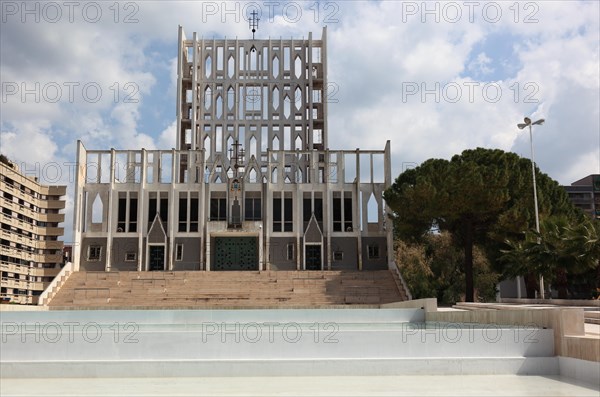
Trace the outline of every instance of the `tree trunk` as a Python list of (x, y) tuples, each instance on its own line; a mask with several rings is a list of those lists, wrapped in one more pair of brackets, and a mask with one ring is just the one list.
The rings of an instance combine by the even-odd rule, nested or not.
[(538, 281), (536, 275), (532, 273), (531, 273), (524, 275), (524, 279), (525, 285), (527, 298), (530, 299), (535, 299), (535, 295), (536, 291), (538, 288)]
[(471, 221), (467, 221), (465, 225), (464, 246), (464, 266), (466, 286), (465, 295), (465, 302), (474, 302), (474, 291), (473, 268), (473, 225)]
[[(600, 260), (599, 258), (596, 272), (595, 288), (597, 289), (600, 289)], [(600, 292), (599, 290), (598, 292)]]
[(562, 267), (557, 269), (556, 274), (556, 285), (558, 292), (558, 299), (567, 299), (568, 297), (567, 288), (568, 284), (567, 277), (567, 273), (566, 268)]

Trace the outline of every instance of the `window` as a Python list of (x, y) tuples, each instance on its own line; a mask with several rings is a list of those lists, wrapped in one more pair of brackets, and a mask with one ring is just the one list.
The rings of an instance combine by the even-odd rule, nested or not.
[(276, 232), (281, 232), (282, 230), (281, 202), (281, 198), (274, 198), (273, 201), (273, 231)]
[(131, 232), (136, 232), (137, 230), (137, 207), (138, 209), (137, 197), (130, 197), (129, 202), (129, 220), (128, 231)]
[(226, 221), (226, 198), (211, 198), (210, 205), (210, 221)]
[(342, 261), (343, 259), (343, 252), (341, 251), (334, 251), (333, 256), (333, 260), (336, 261)]
[(284, 203), (284, 231), (289, 232), (293, 231), (293, 207), (292, 198), (285, 198)]
[(333, 198), (333, 231), (336, 232), (341, 232), (342, 230), (342, 220), (341, 203), (341, 199), (339, 198)]
[(371, 259), (378, 259), (380, 256), (379, 249), (379, 245), (368, 245), (368, 258)]
[(197, 232), (198, 230), (198, 198), (191, 198), (190, 203), (190, 232)]
[(148, 230), (149, 230), (156, 215), (157, 209), (157, 204), (156, 193), (150, 193), (150, 196), (148, 210)]
[(136, 261), (137, 257), (137, 253), (135, 252), (126, 252), (125, 257), (125, 261), (128, 262), (132, 262)]
[(181, 232), (186, 232), (187, 230), (187, 197), (180, 197), (179, 200), (179, 214), (178, 231)]
[(90, 261), (100, 261), (102, 248), (103, 247), (95, 245), (91, 245), (88, 247), (88, 251), (87, 260)]
[[(283, 199), (283, 204), (281, 198), (273, 198), (273, 232), (279, 232), (283, 231), (286, 232), (293, 232), (293, 202), (291, 197)], [(283, 205), (283, 214), (282, 211), (282, 203)]]
[(352, 232), (352, 198), (350, 197), (345, 197), (344, 200), (344, 231), (348, 232)]
[(178, 261), (182, 261), (183, 257), (183, 244), (176, 244), (175, 251), (175, 260)]
[[(352, 232), (352, 197), (344, 197), (343, 202), (343, 211), (342, 208), (342, 198), (338, 197), (333, 197), (333, 231), (340, 232)], [(348, 195), (347, 191), (345, 194)]]
[(287, 259), (288, 261), (292, 261), (295, 260), (295, 244), (293, 243), (288, 243), (287, 246)]
[(245, 201), (245, 214), (244, 212), (245, 219), (250, 221), (257, 220), (262, 220), (261, 203), (261, 198), (246, 198)]
[(126, 228), (125, 221), (126, 223), (126, 198), (121, 196), (118, 200), (118, 213), (117, 232), (125, 232)]
[(165, 193), (161, 193), (159, 211), (160, 217), (163, 224), (163, 228), (167, 229), (166, 224), (167, 226), (168, 220), (168, 198)]

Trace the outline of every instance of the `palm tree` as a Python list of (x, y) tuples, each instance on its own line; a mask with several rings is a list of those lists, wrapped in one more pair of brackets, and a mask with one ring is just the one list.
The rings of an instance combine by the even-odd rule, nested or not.
[(501, 260), (508, 265), (507, 273), (515, 275), (524, 274), (541, 274), (557, 287), (559, 299), (566, 299), (568, 295), (569, 276), (582, 273), (596, 266), (600, 269), (600, 229), (597, 222), (593, 222), (588, 219), (581, 219), (579, 224), (575, 225), (567, 218), (562, 216), (548, 217), (540, 224), (540, 234), (533, 230), (525, 233), (525, 238), (520, 241), (507, 241), (508, 249), (503, 251)]
[(571, 246), (574, 251), (572, 253), (581, 264), (582, 267), (589, 268), (596, 267), (594, 285), (596, 292), (600, 292), (600, 221), (585, 219), (587, 220), (571, 229), (569, 235), (569, 239), (571, 242)]

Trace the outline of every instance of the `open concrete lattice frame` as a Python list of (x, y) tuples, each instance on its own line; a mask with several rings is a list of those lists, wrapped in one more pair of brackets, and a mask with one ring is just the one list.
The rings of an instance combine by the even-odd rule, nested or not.
[(391, 184), (390, 143), (382, 150), (329, 150), (327, 135), (327, 110), (328, 100), (326, 27), (321, 39), (277, 40), (199, 39), (195, 33), (190, 41), (179, 26), (177, 121), (177, 148), (166, 150), (89, 150), (79, 141), (77, 155), (78, 169), (75, 194), (74, 241), (75, 269), (94, 271), (197, 270), (371, 270), (394, 269), (391, 224), (382, 193)]

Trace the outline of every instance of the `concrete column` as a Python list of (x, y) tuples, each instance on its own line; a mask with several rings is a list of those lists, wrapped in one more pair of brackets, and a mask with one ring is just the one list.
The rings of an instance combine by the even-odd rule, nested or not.
[[(326, 186), (326, 200), (324, 200), (326, 204), (325, 206), (327, 215), (327, 223), (323, 222), (324, 235), (327, 245), (325, 253), (322, 247), (322, 263), (325, 270), (331, 270), (331, 247), (332, 213), (331, 208), (332, 194), (331, 190), (328, 185), (329, 167), (329, 151), (327, 148), (325, 151), (325, 168), (324, 173), (325, 173), (323, 182)], [(323, 259), (323, 253), (326, 256)]]
[(210, 240), (210, 236), (207, 232), (206, 238), (206, 242), (205, 247), (206, 245), (206, 251), (205, 253), (206, 257), (205, 270), (207, 271), (211, 271), (211, 251)]
[[(384, 212), (386, 219), (382, 220), (385, 222), (387, 243), (388, 267), (391, 269), (395, 269), (395, 257), (393, 235), (393, 224), (392, 219), (388, 216), (391, 212), (386, 202)], [(390, 143), (389, 139), (386, 143), (384, 154), (384, 187), (385, 189), (389, 188), (392, 184), (391, 171), (391, 156)]]
[(356, 172), (355, 187), (357, 194), (357, 201), (356, 206), (358, 211), (358, 215), (357, 219), (359, 223), (358, 224), (357, 252), (358, 260), (358, 268), (361, 272), (363, 269), (362, 240), (362, 233), (361, 226), (366, 227), (365, 219), (365, 215), (363, 199), (361, 190), (360, 175), (360, 155), (359, 150), (357, 147), (355, 157), (356, 155)]
[[(200, 165), (201, 172), (199, 176), (198, 187), (199, 185), (198, 201), (199, 205), (198, 214), (198, 230), (201, 234), (200, 251), (200, 270), (206, 270), (205, 252), (206, 236), (206, 214), (205, 210), (207, 203), (205, 195), (206, 185), (204, 182), (205, 154), (205, 150), (204, 147), (201, 151), (194, 152), (194, 156), (201, 156), (201, 159), (195, 158), (195, 162)], [(194, 168), (196, 171), (196, 166)]]
[[(193, 34), (193, 56), (192, 63), (193, 61), (192, 76), (192, 101), (191, 124), (191, 148), (195, 149), (199, 147), (198, 139), (196, 131), (197, 131), (197, 119), (198, 121), (197, 108), (198, 104), (196, 95), (197, 89), (198, 59), (199, 54), (198, 47), (197, 38), (197, 34), (195, 31)], [(178, 149), (183, 149), (183, 147), (179, 146)]]
[(145, 267), (145, 262), (142, 262), (143, 254), (146, 251), (144, 245), (144, 236), (148, 223), (145, 203), (146, 181), (146, 167), (148, 164), (148, 160), (146, 156), (146, 150), (142, 148), (142, 166), (140, 172), (140, 180), (138, 192), (138, 227), (137, 231), (138, 237), (138, 247), (137, 260), (138, 272), (141, 272)]
[(175, 202), (178, 201), (178, 191), (175, 190), (175, 182), (179, 175), (179, 164), (176, 160), (176, 153), (175, 149), (171, 149), (171, 182), (169, 190), (169, 211), (170, 215), (167, 224), (167, 231), (168, 247), (166, 247), (167, 260), (167, 264), (166, 268), (171, 271), (173, 270), (175, 232), (178, 219), (178, 212), (175, 211)]
[(181, 100), (183, 86), (182, 84), (182, 80), (184, 57), (185, 45), (184, 47), (185, 35), (183, 29), (181, 25), (179, 25), (178, 30), (178, 53), (177, 76), (176, 113), (177, 117), (176, 138), (176, 142), (177, 148), (181, 148), (182, 142), (181, 143), (182, 120), (181, 110), (182, 108), (182, 98)]
[(82, 142), (78, 139), (77, 146), (75, 177), (74, 205), (73, 226), (73, 255), (72, 253), (73, 267), (74, 271), (79, 271), (80, 265), (81, 255), (82, 233), (84, 225), (82, 224), (83, 212), (83, 187), (86, 180), (87, 160), (86, 150)]
[[(110, 271), (112, 266), (113, 254), (112, 250), (114, 233), (112, 220), (113, 216), (113, 196), (119, 194), (114, 190), (115, 168), (115, 149), (111, 147), (110, 156), (110, 184), (109, 182), (110, 189), (107, 193), (107, 204), (108, 208), (106, 210), (107, 241), (106, 250), (106, 263), (105, 270)], [(97, 168), (100, 169), (102, 165)]]
[[(141, 164), (140, 181), (138, 195), (138, 267), (138, 271), (143, 271), (147, 269), (148, 253), (147, 248), (147, 244), (144, 245), (143, 237), (147, 235), (148, 214), (145, 208), (145, 202), (147, 162), (147, 153), (145, 149), (141, 149)], [(142, 260), (145, 255), (145, 260), (143, 262)]]
[(324, 123), (323, 128), (323, 135), (322, 139), (324, 147), (328, 149), (328, 116), (327, 118), (328, 110), (328, 100), (327, 89), (328, 85), (327, 72), (327, 28), (325, 25), (322, 30), (322, 38), (321, 59), (323, 70), (323, 94), (322, 98), (323, 112), (323, 119)]

